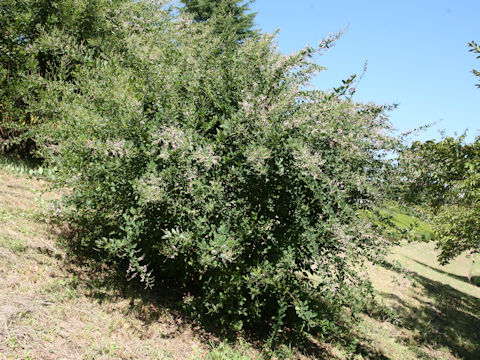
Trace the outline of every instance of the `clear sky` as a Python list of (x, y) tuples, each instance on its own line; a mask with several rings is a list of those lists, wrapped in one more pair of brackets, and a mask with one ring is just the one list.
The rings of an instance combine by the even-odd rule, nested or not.
[(319, 62), (329, 69), (317, 76), (314, 85), (322, 89), (330, 89), (352, 74), (362, 72), (364, 62), (368, 60), (368, 70), (360, 84), (354, 98), (359, 101), (381, 103), (398, 103), (399, 107), (389, 116), (395, 127), (401, 131), (406, 131), (425, 124), (440, 122), (437, 126), (421, 134), (420, 139), (440, 138), (439, 130), (445, 129), (447, 134), (461, 133), (468, 128), (469, 141), (480, 135), (480, 89), (474, 86), (480, 80), (471, 73), (472, 68), (480, 69), (480, 60), (468, 50), (467, 43), (473, 40), (480, 44), (480, 0), (257, 0), (251, 6), (252, 10), (258, 12), (256, 19), (257, 27), (265, 32), (272, 32), (276, 29), (280, 30), (278, 41), (281, 51), (287, 53), (309, 44), (314, 45), (329, 34), (347, 28), (345, 34), (329, 52), (319, 58)]

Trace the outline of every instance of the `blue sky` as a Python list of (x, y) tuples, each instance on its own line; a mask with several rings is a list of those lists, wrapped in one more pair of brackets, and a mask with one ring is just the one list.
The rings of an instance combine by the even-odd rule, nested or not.
[(351, 74), (362, 72), (364, 62), (368, 60), (368, 70), (360, 84), (355, 98), (359, 101), (380, 103), (398, 103), (399, 107), (389, 116), (395, 127), (401, 131), (409, 130), (425, 124), (440, 122), (437, 126), (419, 135), (420, 139), (440, 138), (439, 131), (444, 129), (448, 135), (462, 132), (468, 128), (468, 141), (480, 135), (480, 90), (474, 86), (479, 80), (470, 72), (474, 68), (480, 69), (480, 60), (468, 51), (467, 43), (473, 40), (480, 42), (480, 0), (294, 0), (257, 0), (251, 6), (252, 10), (258, 12), (256, 19), (257, 27), (266, 33), (281, 30), (277, 39), (282, 52), (288, 53), (309, 44), (314, 45), (329, 34), (347, 28), (345, 34), (329, 52), (319, 58), (319, 62), (329, 69), (317, 77), (314, 84), (320, 89), (331, 89)]

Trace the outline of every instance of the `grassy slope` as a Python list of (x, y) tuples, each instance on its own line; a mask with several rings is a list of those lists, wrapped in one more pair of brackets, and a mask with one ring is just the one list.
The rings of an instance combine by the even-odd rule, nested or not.
[(411, 243), (396, 248), (389, 257), (389, 266), (374, 266), (371, 270), (373, 284), (378, 293), (378, 297), (385, 305), (388, 311), (382, 316), (390, 321), (378, 321), (373, 317), (366, 317), (360, 327), (364, 335), (376, 343), (375, 347), (380, 349), (392, 359), (480, 359), (480, 288), (469, 283), (467, 277), (472, 260), (464, 256), (459, 257), (446, 266), (440, 266), (436, 259), (437, 254), (432, 243)]
[[(460, 256), (444, 267), (436, 261), (438, 253), (433, 242), (415, 242), (409, 243), (405, 241), (401, 246), (397, 246), (388, 257), (384, 266), (371, 266), (370, 271), (372, 280), (379, 302), (384, 304), (385, 308), (381, 316), (364, 316), (363, 321), (358, 328), (359, 334), (375, 344), (376, 348), (389, 359), (480, 359), (480, 288), (471, 284), (467, 275), (472, 272), (472, 258), (465, 255)], [(432, 231), (429, 225), (411, 216), (404, 214), (398, 208), (392, 207), (385, 211), (391, 214), (393, 223), (398, 227), (409, 230), (409, 239), (431, 239)]]
[(401, 212), (401, 210), (392, 207), (389, 211), (392, 215), (392, 220), (395, 225), (399, 227), (404, 229), (409, 230), (414, 233), (414, 237), (420, 240), (428, 240), (433, 236), (433, 231), (430, 225), (414, 217), (407, 214)]
[[(0, 359), (196, 359), (206, 352), (206, 347), (198, 338), (189, 325), (183, 324), (181, 318), (160, 308), (152, 308), (148, 303), (138, 300), (133, 305), (126, 299), (102, 284), (103, 273), (94, 274), (66, 260), (66, 254), (56, 246), (55, 235), (45, 220), (42, 209), (35, 199), (46, 186), (43, 182), (0, 170)], [(47, 193), (42, 198), (53, 196)], [(152, 321), (158, 318), (162, 321)]]
[[(57, 246), (58, 235), (45, 220), (46, 205), (34, 199), (41, 197), (46, 200), (59, 195), (41, 192), (47, 187), (44, 182), (26, 176), (30, 171), (27, 167), (19, 175), (17, 166), (7, 166), (0, 167), (0, 359), (202, 359), (217, 360), (258, 358), (258, 352), (245, 342), (236, 348), (224, 343), (211, 347), (210, 342), (219, 340), (196, 327), (173, 310), (141, 297), (127, 298), (116, 288), (108, 285), (108, 270), (87, 270), (83, 265), (70, 261), (62, 248)], [(385, 307), (362, 317), (361, 321), (351, 326), (353, 333), (359, 340), (356, 355), (349, 353), (344, 346), (336, 344), (320, 344), (321, 352), (305, 357), (286, 348), (283, 358), (316, 358), (322, 356), (326, 358), (433, 359), (480, 359), (480, 288), (469, 284), (466, 279), (471, 260), (462, 256), (444, 268), (437, 264), (433, 245), (428, 243), (412, 243), (396, 248), (385, 266), (371, 266), (372, 279), (380, 301)]]

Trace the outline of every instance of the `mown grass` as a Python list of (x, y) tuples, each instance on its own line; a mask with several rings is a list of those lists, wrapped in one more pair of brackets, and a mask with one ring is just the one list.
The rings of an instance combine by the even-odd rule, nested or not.
[[(60, 232), (48, 223), (48, 206), (43, 207), (39, 197), (46, 199), (59, 196), (45, 191), (48, 187), (44, 180), (39, 180), (34, 177), (26, 177), (26, 172), (16, 173), (11, 166), (6, 170), (0, 169), (0, 359), (196, 359), (208, 353), (209, 347), (189, 324), (183, 325), (181, 318), (173, 311), (167, 311), (139, 298), (132, 304), (129, 297), (123, 296), (118, 289), (106, 286), (102, 279), (109, 278), (108, 269), (99, 269), (94, 273), (93, 268), (79, 262), (72, 261), (58, 244)], [(148, 321), (142, 317), (144, 313), (158, 314), (158, 321)], [(104, 293), (104, 301), (95, 296)], [(91, 284), (96, 284), (97, 288), (93, 289)]]
[[(364, 317), (363, 323), (360, 327), (362, 333), (374, 342), (377, 349), (383, 349), (381, 353), (390, 354), (389, 358), (412, 359), (480, 359), (480, 319), (478, 310), (480, 305), (480, 288), (472, 284), (469, 278), (477, 264), (469, 254), (463, 254), (442, 267), (437, 260), (438, 252), (435, 248), (435, 243), (424, 241), (432, 238), (433, 232), (428, 224), (405, 213), (398, 207), (392, 206), (384, 211), (390, 215), (391, 220), (399, 230), (408, 230), (406, 238), (399, 246), (395, 247), (383, 265), (371, 266), (371, 277), (379, 302), (384, 304), (385, 308), (379, 313)], [(412, 238), (419, 240), (412, 242)]]
[(433, 239), (433, 229), (427, 222), (415, 216), (408, 213), (400, 206), (396, 202), (385, 203), (383, 208), (377, 211), (359, 211), (359, 217), (368, 219), (379, 227), (383, 232), (385, 236), (394, 242), (402, 240), (417, 241), (429, 241)]
[[(273, 353), (256, 342), (241, 340), (230, 342), (184, 316), (178, 309), (175, 296), (170, 289), (160, 287), (150, 293), (123, 282), (106, 266), (97, 266), (84, 259), (72, 257), (61, 245), (65, 231), (48, 224), (48, 199), (58, 198), (58, 193), (48, 193), (46, 180), (39, 178), (37, 168), (9, 159), (0, 163), (0, 359), (177, 359), (238, 360), (270, 358), (281, 359), (480, 359), (480, 289), (469, 282), (472, 258), (464, 255), (445, 266), (438, 265), (434, 243), (422, 242), (401, 243), (386, 259), (383, 265), (371, 265), (369, 269), (376, 293), (378, 305), (349, 325), (349, 335), (343, 340), (326, 342), (322, 339), (312, 339), (313, 352), (293, 342), (282, 345)], [(397, 209), (389, 209), (397, 227), (404, 227), (421, 234), (430, 231), (428, 225)]]
[(391, 206), (385, 210), (385, 213), (390, 214), (393, 224), (398, 227), (405, 230), (412, 232), (418, 240), (430, 240), (433, 235), (433, 230), (431, 226), (427, 223), (413, 216), (407, 214), (403, 212), (397, 207)]
[[(391, 353), (402, 354), (396, 358), (414, 359), (480, 359), (480, 320), (478, 311), (480, 304), (480, 288), (469, 283), (467, 275), (471, 265), (471, 259), (464, 255), (445, 266), (440, 266), (436, 259), (437, 253), (433, 243), (410, 243), (397, 247), (389, 257), (386, 266), (377, 266), (372, 268), (372, 279), (380, 301), (384, 303), (389, 312), (388, 326), (381, 325), (376, 316), (365, 319), (366, 331), (371, 333), (371, 337)], [(396, 340), (391, 342), (392, 336)]]

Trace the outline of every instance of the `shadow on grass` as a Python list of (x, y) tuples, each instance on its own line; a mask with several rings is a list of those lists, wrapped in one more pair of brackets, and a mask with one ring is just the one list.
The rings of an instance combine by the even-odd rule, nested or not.
[(470, 282), (466, 276), (462, 276), (451, 273), (434, 267), (407, 256), (408, 259), (418, 264), (437, 272), (441, 274), (446, 275), (453, 278), (463, 282), (470, 283)]
[[(419, 343), (435, 349), (446, 347), (456, 356), (463, 359), (480, 359), (480, 299), (462, 292), (450, 286), (423, 276), (415, 272), (408, 271), (409, 276), (423, 289), (424, 295), (432, 301), (427, 301), (423, 298), (415, 297), (420, 306), (416, 307), (402, 300), (393, 294), (383, 294), (394, 299), (398, 305), (397, 311), (402, 321), (401, 326), (413, 331), (417, 334), (415, 340)], [(464, 278), (424, 265), (459, 280), (464, 281)], [(398, 272), (396, 266), (389, 266), (388, 268)]]
[(11, 167), (17, 169), (23, 169), (34, 170), (38, 168), (42, 164), (42, 160), (41, 160), (32, 156), (27, 157), (14, 154), (9, 154), (0, 152), (0, 167)]
[[(100, 303), (116, 303), (120, 300), (128, 300), (128, 304), (121, 311), (133, 316), (140, 320), (147, 326), (156, 322), (164, 321), (166, 316), (175, 321), (175, 328), (161, 336), (167, 338), (175, 337), (188, 327), (192, 329), (197, 337), (206, 344), (229, 342), (234, 345), (239, 338), (237, 333), (226, 332), (211, 320), (205, 320), (201, 317), (194, 317), (183, 309), (183, 300), (189, 291), (171, 279), (156, 279), (155, 287), (151, 289), (145, 289), (138, 282), (126, 280), (123, 269), (101, 262), (95, 253), (81, 252), (75, 245), (74, 234), (67, 231), (60, 234), (60, 245), (67, 250), (67, 255), (63, 260), (63, 269), (76, 278), (87, 296)], [(274, 351), (267, 351), (266, 345), (268, 341), (268, 326), (260, 326), (258, 331), (251, 331), (242, 334), (242, 338), (246, 340), (252, 348), (262, 354), (260, 358), (268, 358), (272, 357), (290, 359), (298, 357), (284, 357), (276, 355), (275, 350), (282, 348), (291, 348), (310, 359), (332, 359), (337, 358), (332, 354), (331, 343), (338, 344), (347, 350), (349, 358), (361, 354), (364, 358), (382, 360), (389, 358), (377, 350), (368, 338), (360, 338), (352, 331), (353, 327), (351, 323), (346, 322), (342, 324), (337, 324), (341, 330), (339, 334), (327, 339), (327, 344), (318, 339), (286, 331), (281, 339), (275, 343)], [(43, 252), (57, 258), (54, 253), (46, 250)]]
[(8, 154), (0, 152), (0, 169), (12, 172), (23, 175), (39, 177), (44, 177), (52, 172), (49, 170), (43, 166), (43, 160), (32, 156), (21, 156), (14, 154)]

